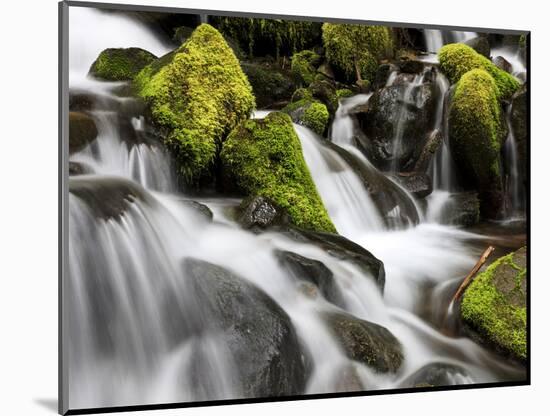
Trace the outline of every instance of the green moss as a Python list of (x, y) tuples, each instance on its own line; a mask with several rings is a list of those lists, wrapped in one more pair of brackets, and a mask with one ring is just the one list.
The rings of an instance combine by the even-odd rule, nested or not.
[(138, 48), (110, 48), (101, 52), (90, 68), (90, 75), (102, 79), (110, 81), (121, 81), (132, 80), (145, 66), (149, 64), (157, 58), (152, 54), (145, 50)]
[(296, 52), (313, 46), (320, 39), (320, 23), (313, 22), (241, 17), (214, 17), (209, 20), (216, 27), (226, 36), (236, 40), (244, 51), (248, 51), (249, 57), (273, 55), (278, 59), (281, 55), (290, 56)]
[(193, 183), (202, 177), (209, 175), (218, 150), (227, 134), (240, 122), (248, 117), (255, 105), (251, 87), (234, 54), (218, 31), (209, 25), (203, 24), (196, 29), (188, 40), (174, 52), (163, 57), (144, 68), (136, 78), (135, 84), (139, 93), (149, 104), (153, 121), (166, 132), (165, 141), (175, 154), (181, 175), (188, 182)]
[(313, 100), (313, 96), (310, 90), (306, 88), (298, 88), (293, 94), (291, 98), (291, 102), (296, 102), (305, 99), (312, 101)]
[(294, 54), (291, 61), (291, 71), (297, 82), (303, 85), (308, 85), (314, 81), (317, 74), (316, 69), (321, 61), (321, 57), (313, 51), (309, 50), (305, 50)]
[(519, 81), (510, 74), (495, 66), (490, 60), (479, 54), (475, 50), (468, 46), (463, 44), (449, 44), (441, 48), (438, 54), (441, 69), (453, 84), (458, 82), (463, 75), (473, 69), (484, 69), (492, 76), (496, 83), (499, 99), (510, 97), (520, 86)]
[(463, 320), (482, 335), (502, 349), (525, 361), (527, 354), (526, 317), (525, 294), (522, 288), (526, 277), (526, 268), (517, 266), (513, 261), (515, 252), (500, 258), (494, 262), (483, 272), (479, 274), (465, 292), (461, 306), (461, 313)]
[(329, 118), (329, 114), (327, 108), (324, 104), (318, 102), (314, 102), (306, 108), (304, 112), (303, 119), (303, 124), (308, 127), (312, 130), (319, 135), (323, 135), (328, 123)]
[(451, 104), (449, 119), (449, 135), (453, 148), (454, 155), (464, 171), (469, 173), (478, 185), (478, 189), (482, 192), (482, 199), (484, 192), (499, 191), (502, 185), (499, 162), (501, 145), (506, 127), (502, 124), (501, 109), (498, 99), (498, 90), (494, 80), (484, 69), (473, 69), (462, 76), (456, 87)]
[(347, 82), (351, 82), (362, 79), (373, 81), (379, 61), (391, 54), (393, 45), (391, 32), (389, 28), (381, 26), (377, 26), (325, 23), (322, 28), (323, 34), (323, 42), (327, 59), (343, 76)]
[(343, 88), (345, 89), (338, 89), (336, 92), (336, 94), (339, 99), (346, 98), (350, 97), (354, 95), (353, 91), (352, 91), (349, 89)]
[(239, 125), (229, 136), (223, 146), (221, 157), (224, 177), (243, 192), (251, 196), (261, 196), (269, 198), (287, 210), (294, 224), (302, 228), (319, 231), (335, 232), (335, 229), (320, 198), (303, 157), (301, 145), (288, 115), (278, 112), (272, 112), (264, 119), (247, 120)]

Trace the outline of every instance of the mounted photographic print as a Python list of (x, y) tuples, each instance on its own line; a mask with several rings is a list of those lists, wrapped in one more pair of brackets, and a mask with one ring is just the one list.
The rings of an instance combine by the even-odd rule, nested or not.
[(60, 2), (60, 413), (83, 413), (441, 390), (529, 384), (529, 32), (285, 16), (74, 2)]

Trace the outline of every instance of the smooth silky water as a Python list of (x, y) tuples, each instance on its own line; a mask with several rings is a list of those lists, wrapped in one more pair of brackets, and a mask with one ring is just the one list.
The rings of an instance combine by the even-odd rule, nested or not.
[[(387, 224), (383, 218), (386, 214), (377, 206), (352, 168), (319, 137), (303, 126), (295, 126), (306, 160), (318, 190), (338, 231), (367, 249), (384, 262), (387, 282), (382, 296), (372, 277), (351, 263), (335, 258), (311, 244), (296, 242), (277, 232), (256, 234), (240, 229), (230, 212), (241, 200), (212, 196), (194, 199), (208, 206), (214, 214), (213, 223), (184, 202), (190, 197), (178, 190), (170, 157), (160, 144), (126, 141), (116, 113), (100, 109), (91, 113), (100, 131), (96, 141), (69, 159), (86, 166), (90, 173), (69, 178), (70, 189), (91, 189), (100, 192), (94, 202), (69, 192), (69, 270), (67, 282), (65, 318), (68, 323), (65, 346), (69, 353), (69, 403), (72, 408), (130, 405), (242, 398), (244, 393), (236, 375), (239, 364), (233, 360), (222, 333), (209, 326), (181, 264), (185, 258), (198, 258), (229, 269), (263, 290), (289, 315), (300, 342), (311, 358), (312, 370), (305, 390), (296, 394), (328, 393), (342, 390), (341, 373), (352, 367), (364, 390), (398, 388), (405, 379), (426, 364), (437, 362), (461, 365), (469, 376), (454, 375), (454, 383), (479, 383), (523, 379), (524, 370), (502, 360), (470, 340), (444, 331), (440, 312), (449, 303), (449, 292), (476, 262), (483, 236), (433, 222), (425, 222), (412, 196), (389, 181), (401, 209), (411, 220)], [(320, 317), (322, 312), (339, 309), (319, 296), (310, 298), (280, 264), (273, 251), (286, 250), (323, 262), (332, 272), (344, 297), (345, 309), (349, 314), (387, 327), (402, 343), (405, 359), (397, 374), (377, 374), (363, 364), (349, 360)], [(111, 93), (116, 84), (90, 80), (84, 75), (99, 52), (105, 47), (138, 46), (161, 55), (167, 47), (140, 24), (125, 17), (103, 14), (86, 8), (72, 8), (71, 13), (71, 88), (103, 95), (109, 99), (121, 100)], [(353, 122), (348, 114), (350, 107), (367, 100), (369, 96), (356, 96), (342, 102), (331, 129), (333, 142), (354, 155), (379, 176), (383, 176), (352, 144)], [(110, 195), (126, 194), (116, 215), (105, 215)], [(131, 117), (129, 121), (136, 134), (148, 128), (142, 117)], [(101, 24), (100, 37), (90, 36), (85, 25)], [(267, 113), (258, 111), (255, 116), (262, 117)], [(426, 301), (432, 310), (425, 313)]]

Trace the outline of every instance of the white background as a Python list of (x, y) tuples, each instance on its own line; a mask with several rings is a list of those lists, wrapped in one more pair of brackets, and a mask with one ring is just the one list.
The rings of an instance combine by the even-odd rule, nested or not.
[[(0, 337), (0, 415), (53, 415), (57, 396), (57, 112), (57, 5), (55, 0), (14, 0), (1, 2), (0, 74), (0, 193)], [(548, 307), (550, 290), (550, 276), (545, 268), (548, 263), (547, 242), (548, 207), (547, 200), (550, 153), (548, 88), (550, 67), (548, 10), (544, 1), (464, 0), (448, 2), (440, 0), (379, 0), (375, 1), (339, 0), (323, 3), (318, 0), (280, 0), (263, 2), (247, 0), (217, 0), (157, 1), (135, 0), (136, 3), (211, 9), (393, 21), (532, 30), (532, 190), (532, 387), (522, 387), (293, 402), (147, 412), (152, 415), (262, 415), (341, 414), (472, 415), (493, 415), (544, 414), (550, 400)]]

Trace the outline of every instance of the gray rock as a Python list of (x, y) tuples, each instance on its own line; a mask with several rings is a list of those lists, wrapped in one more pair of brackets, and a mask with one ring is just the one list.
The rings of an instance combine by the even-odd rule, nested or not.
[(489, 41), (486, 37), (482, 36), (478, 36), (478, 37), (473, 38), (466, 41), (465, 44), (471, 47), (477, 52), (487, 58), (490, 58), (490, 46)]

